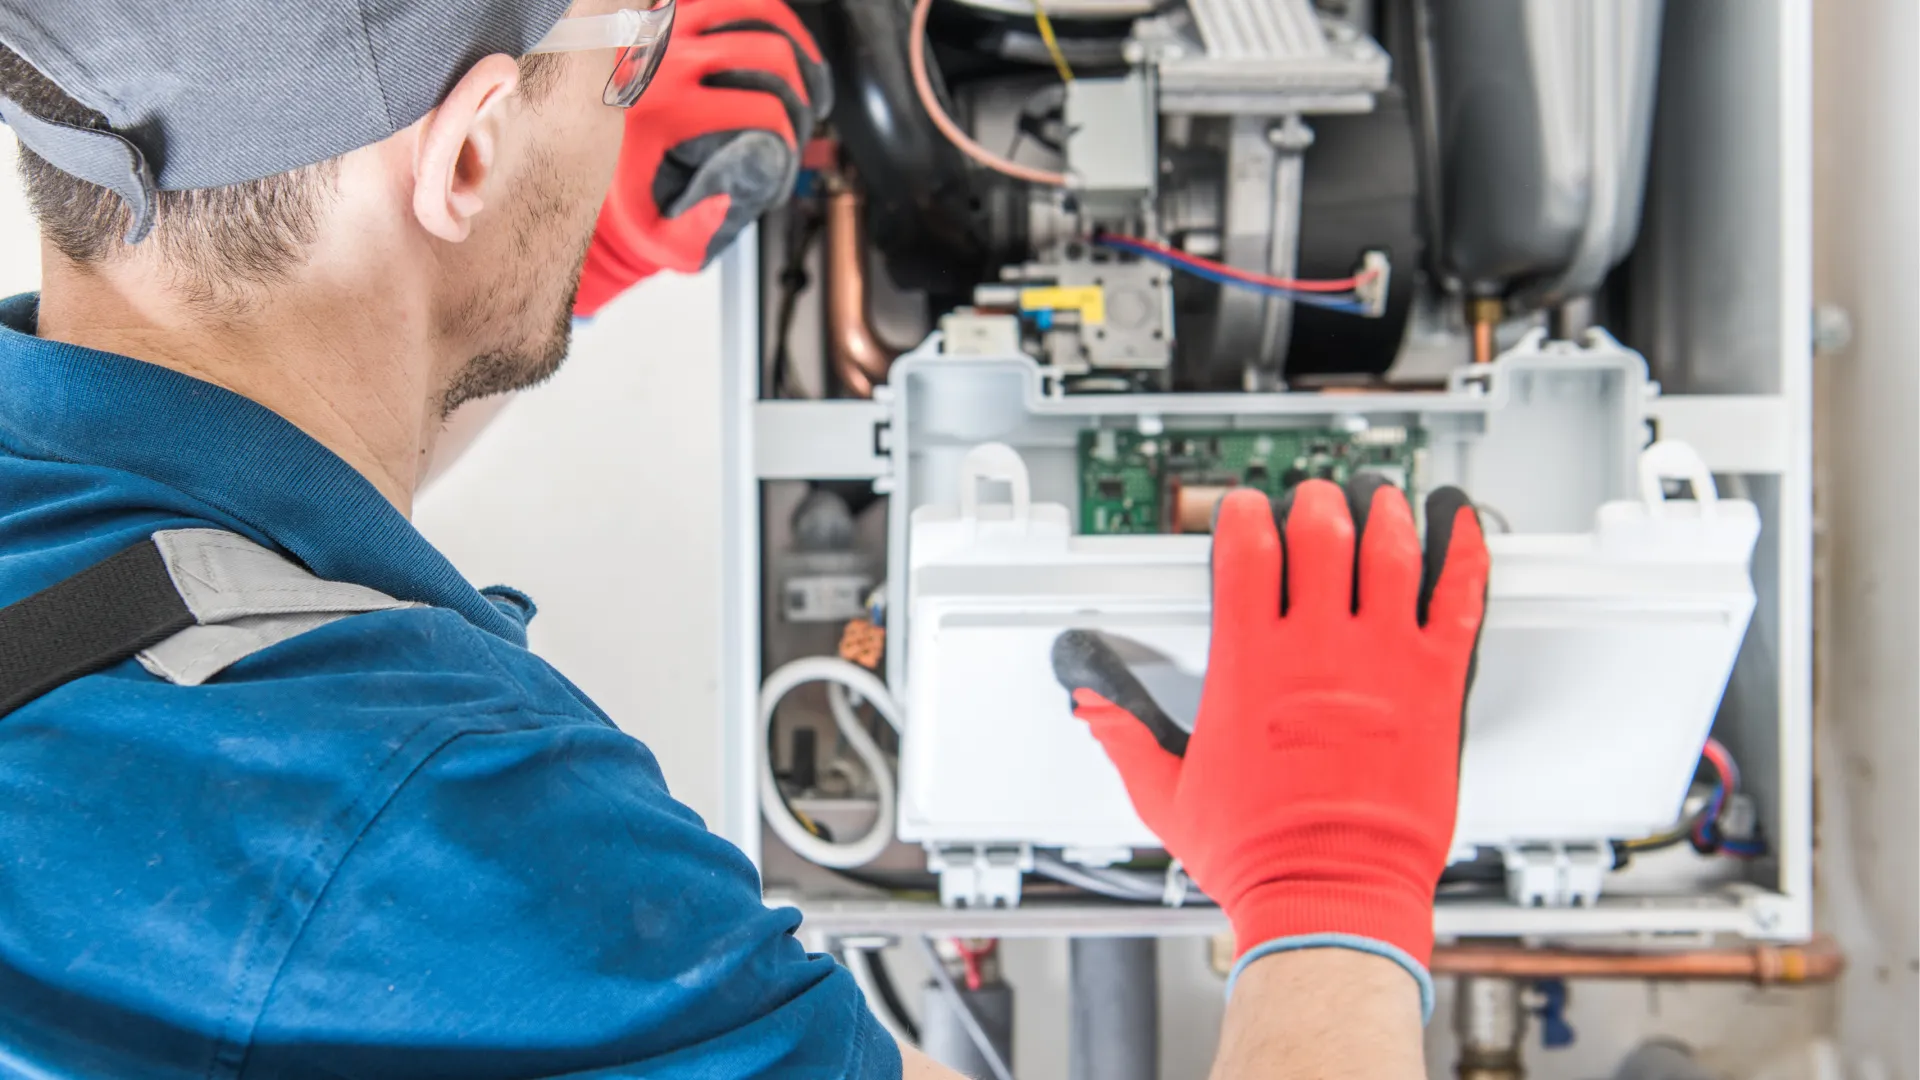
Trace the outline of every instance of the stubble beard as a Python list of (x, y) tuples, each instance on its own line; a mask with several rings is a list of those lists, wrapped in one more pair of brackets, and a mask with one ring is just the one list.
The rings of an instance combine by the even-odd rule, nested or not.
[[(440, 398), (440, 413), (443, 420), (468, 401), (537, 386), (555, 374), (565, 361), (570, 343), (574, 305), (592, 234), (590, 222), (586, 237), (576, 242), (570, 259), (558, 268), (567, 281), (552, 309), (543, 315), (534, 308), (541, 302), (556, 267), (536, 255), (552, 242), (551, 230), (566, 227), (570, 220), (557, 172), (539, 168), (528, 178), (538, 191), (515, 227), (512, 248), (517, 263), (488, 287), (478, 290), (448, 320), (470, 340), (517, 338), (512, 344), (495, 345), (474, 354), (449, 381)], [(543, 325), (542, 329), (529, 333), (523, 328)]]

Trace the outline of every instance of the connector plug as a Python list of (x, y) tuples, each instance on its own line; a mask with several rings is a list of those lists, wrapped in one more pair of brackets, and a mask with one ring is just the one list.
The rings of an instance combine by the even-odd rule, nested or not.
[(1381, 318), (1385, 313), (1390, 289), (1391, 273), (1391, 262), (1386, 252), (1374, 250), (1364, 253), (1360, 273), (1363, 279), (1355, 290), (1355, 295), (1362, 307), (1364, 316), (1370, 318)]

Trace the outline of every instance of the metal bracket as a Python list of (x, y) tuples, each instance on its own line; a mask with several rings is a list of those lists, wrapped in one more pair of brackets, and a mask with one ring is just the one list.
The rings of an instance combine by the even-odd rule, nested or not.
[(1682, 395), (1657, 396), (1648, 402), (1649, 419), (1658, 425), (1659, 438), (1683, 440), (1696, 449), (1715, 473), (1784, 473), (1793, 466), (1793, 416), (1784, 397), (1776, 395)]
[(1525, 907), (1591, 907), (1597, 902), (1607, 873), (1614, 865), (1610, 847), (1604, 840), (1590, 843), (1552, 842), (1510, 845), (1502, 849), (1508, 897), (1516, 904)]
[[(1304, 154), (1314, 141), (1311, 129), (1295, 114), (1275, 121), (1261, 116), (1239, 117), (1232, 121), (1228, 152), (1228, 172), (1223, 225), (1223, 259), (1231, 265), (1279, 277), (1292, 277), (1297, 270)], [(1292, 323), (1292, 303), (1286, 299), (1223, 288), (1219, 297), (1212, 362), (1221, 367), (1240, 366), (1247, 390), (1278, 390)]]
[(930, 844), (926, 846), (928, 868), (940, 877), (940, 899), (943, 907), (1012, 908), (1019, 905), (1023, 874), (1033, 870), (1033, 851), (1031, 845), (952, 845)]
[(891, 471), (889, 428), (892, 408), (885, 400), (786, 400), (760, 401), (753, 404), (755, 474), (758, 479), (879, 479)]
[(1373, 107), (1374, 95), (1390, 85), (1392, 60), (1378, 44), (1346, 23), (1321, 17), (1311, 0), (1191, 0), (1136, 23), (1126, 52), (1132, 61), (1149, 61), (1157, 67), (1161, 81), (1160, 106), (1164, 113), (1227, 116), (1271, 116), (1292, 113), (1364, 113)]

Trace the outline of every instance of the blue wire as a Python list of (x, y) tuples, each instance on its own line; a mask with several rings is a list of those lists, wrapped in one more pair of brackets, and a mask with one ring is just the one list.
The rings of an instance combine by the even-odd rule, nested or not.
[(1710, 847), (1714, 842), (1713, 833), (1717, 825), (1719, 814), (1723, 808), (1727, 791), (1724, 783), (1717, 783), (1706, 807), (1693, 831), (1693, 836), (1697, 844), (1702, 847)]
[(1768, 850), (1764, 841), (1750, 843), (1730, 839), (1719, 833), (1718, 818), (1724, 806), (1727, 790), (1724, 784), (1717, 784), (1714, 792), (1696, 830), (1696, 837), (1703, 846), (1715, 848), (1723, 853), (1737, 857), (1754, 858), (1764, 856)]
[(1720, 832), (1719, 820), (1731, 792), (1730, 785), (1738, 783), (1738, 768), (1729, 755), (1726, 762), (1727, 769), (1716, 782), (1708, 803), (1691, 831), (1691, 837), (1696, 847), (1704, 853), (1715, 851), (1736, 857), (1753, 858), (1765, 855), (1768, 849), (1764, 839), (1747, 842), (1730, 839)]
[(1226, 286), (1243, 288), (1269, 295), (1284, 297), (1305, 305), (1358, 315), (1368, 314), (1365, 306), (1354, 300), (1331, 300), (1328, 294), (1305, 293), (1238, 278), (1155, 251), (1139, 247), (1112, 237), (1097, 237), (1095, 243), (1125, 250), (1147, 260)]

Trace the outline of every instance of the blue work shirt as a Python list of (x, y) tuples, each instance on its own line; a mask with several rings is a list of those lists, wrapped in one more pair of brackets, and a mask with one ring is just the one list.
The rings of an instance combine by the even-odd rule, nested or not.
[(317, 574), (432, 606), (351, 616), (251, 656), (199, 688), (166, 684), (131, 660), (57, 688), (0, 720), (0, 1074), (39, 1077), (900, 1077), (901, 1059), (844, 970), (796, 941), (797, 912), (764, 907), (754, 867), (670, 794), (653, 757), (524, 644), (530, 604), (510, 591), (477, 592), (358, 472), (273, 412), (220, 388), (133, 359), (35, 339), (36, 297), (0, 301), (0, 605), (13, 603), (164, 529), (214, 526), (288, 554)]

